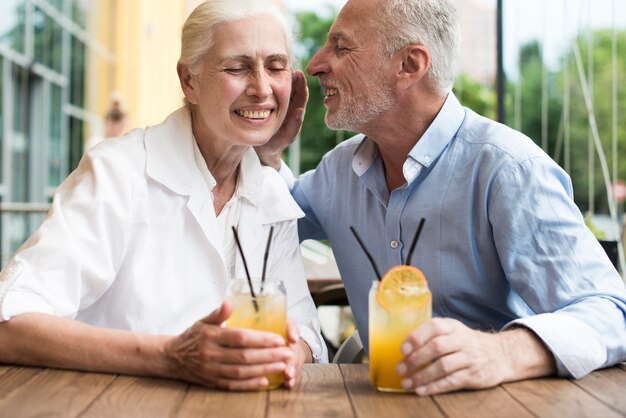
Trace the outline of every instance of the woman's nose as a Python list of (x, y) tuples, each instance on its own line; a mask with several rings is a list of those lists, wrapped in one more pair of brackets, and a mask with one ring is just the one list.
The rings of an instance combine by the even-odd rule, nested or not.
[(258, 71), (253, 74), (250, 78), (249, 85), (246, 91), (248, 95), (260, 97), (266, 97), (272, 94), (272, 90), (269, 77), (264, 71)]

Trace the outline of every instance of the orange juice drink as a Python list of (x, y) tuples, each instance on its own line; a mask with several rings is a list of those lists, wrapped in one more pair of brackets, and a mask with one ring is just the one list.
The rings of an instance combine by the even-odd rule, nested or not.
[[(383, 278), (381, 282), (374, 281), (369, 294), (369, 345), (370, 367), (370, 380), (380, 391), (399, 392), (405, 391), (401, 386), (402, 377), (396, 373), (396, 365), (405, 358), (401, 351), (401, 346), (407, 336), (431, 317), (432, 304), (430, 292), (427, 287), (423, 274), (417, 269), (405, 266), (398, 266), (388, 272)], [(398, 270), (415, 269), (421, 277), (415, 278), (408, 273)], [(398, 277), (401, 273), (405, 277)]]
[[(234, 279), (229, 286), (229, 299), (233, 306), (233, 311), (227, 322), (227, 327), (237, 327), (271, 332), (281, 335), (286, 341), (287, 335), (287, 317), (286, 312), (287, 302), (285, 288), (280, 280), (266, 280), (261, 290), (261, 281), (252, 281), (256, 297), (253, 298), (250, 292), (249, 285), (246, 279)], [(269, 384), (266, 389), (273, 389), (282, 385), (284, 381), (284, 373), (276, 373), (268, 376)]]

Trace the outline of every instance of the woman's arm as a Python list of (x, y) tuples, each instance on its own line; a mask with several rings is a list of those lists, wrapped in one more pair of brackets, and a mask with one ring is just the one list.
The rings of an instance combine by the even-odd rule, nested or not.
[(260, 388), (267, 385), (266, 375), (283, 371), (294, 355), (281, 339), (270, 333), (240, 329), (221, 328), (220, 324), (230, 315), (231, 307), (227, 301), (220, 308), (196, 323), (179, 336), (163, 336), (142, 334), (125, 331), (99, 328), (71, 320), (44, 314), (31, 313), (17, 316), (0, 324), (0, 362), (14, 364), (170, 378), (175, 378), (207, 386), (235, 390), (247, 390)]

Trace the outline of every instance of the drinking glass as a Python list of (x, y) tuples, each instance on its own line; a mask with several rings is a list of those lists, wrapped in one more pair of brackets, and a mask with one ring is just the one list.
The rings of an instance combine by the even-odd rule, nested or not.
[[(263, 283), (260, 279), (251, 281), (254, 291), (255, 297), (252, 296), (248, 279), (234, 279), (229, 282), (228, 297), (232, 304), (233, 312), (225, 324), (229, 327), (235, 327), (272, 332), (278, 334), (286, 340), (287, 336), (287, 299), (284, 285), (281, 280), (267, 278)], [(268, 376), (269, 384), (265, 389), (273, 389), (282, 385), (284, 381), (284, 373), (276, 373)]]
[(391, 392), (405, 392), (400, 383), (402, 379), (396, 372), (396, 365), (405, 358), (401, 351), (401, 345), (411, 332), (431, 318), (432, 304), (431, 292), (426, 289), (417, 289), (413, 292), (409, 292), (411, 300), (410, 306), (398, 308), (393, 306), (387, 307), (381, 306), (377, 299), (377, 293), (379, 281), (375, 280), (369, 292), (369, 340), (370, 380), (380, 391)]

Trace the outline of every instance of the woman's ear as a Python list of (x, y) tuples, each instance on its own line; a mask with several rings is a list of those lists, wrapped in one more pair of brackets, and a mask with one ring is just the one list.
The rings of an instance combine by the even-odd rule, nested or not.
[(195, 85), (194, 78), (187, 65), (183, 64), (179, 62), (177, 65), (177, 71), (182, 90), (188, 102), (192, 104), (198, 104), (198, 96)]
[(423, 45), (414, 44), (406, 47), (396, 53), (400, 61), (399, 70), (397, 74), (397, 84), (399, 88), (405, 89), (420, 81), (427, 75), (430, 68), (430, 51)]

